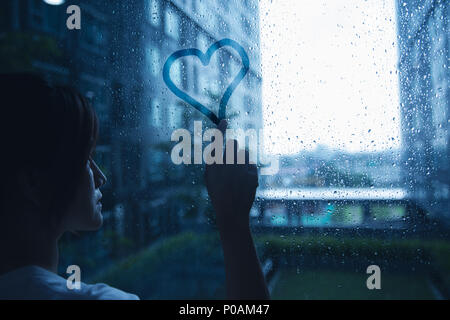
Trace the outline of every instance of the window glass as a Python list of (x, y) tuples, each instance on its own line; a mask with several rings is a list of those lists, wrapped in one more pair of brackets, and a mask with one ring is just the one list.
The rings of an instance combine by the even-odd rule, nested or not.
[(175, 11), (169, 8), (167, 8), (165, 14), (165, 18), (164, 29), (166, 34), (176, 40), (180, 39), (179, 38), (180, 28), (180, 21), (178, 16), (175, 12)]
[(207, 50), (209, 45), (210, 45), (210, 42), (208, 38), (205, 34), (201, 33), (200, 32), (197, 36), (197, 44), (199, 49), (203, 51), (205, 51)]
[[(52, 6), (48, 1), (0, 1), (0, 72), (34, 72), (43, 74), (50, 83), (72, 86), (88, 98), (99, 118), (99, 132), (94, 158), (109, 181), (101, 188), (103, 225), (97, 232), (64, 233), (60, 241), (59, 274), (65, 276), (67, 265), (80, 265), (83, 282), (102, 282), (147, 299), (226, 299), (224, 253), (213, 206), (205, 182), (204, 152), (210, 144), (205, 133), (217, 125), (198, 110), (200, 105), (218, 116), (226, 92), (231, 93), (225, 107), (225, 116), (241, 147), (254, 152), (258, 171), (258, 186), (248, 215), (255, 247), (272, 299), (447, 299), (450, 291), (449, 92), (449, 52), (448, 0), (369, 0), (310, 0), (258, 1), (160, 0), (130, 1), (112, 0), (78, 1), (81, 12), (81, 30), (69, 30), (66, 25), (68, 1)], [(367, 268), (373, 264), (381, 268), (382, 290), (367, 288)], [(186, 56), (171, 61), (168, 57), (183, 49), (199, 49)], [(229, 38), (241, 47), (227, 45), (213, 51), (215, 42)], [(248, 71), (240, 82), (232, 84), (244, 66), (248, 56)], [(163, 67), (170, 62), (169, 81), (163, 78)], [(177, 153), (182, 136), (188, 147)]]
[(169, 127), (174, 129), (179, 127), (181, 124), (182, 115), (181, 110), (180, 112), (181, 107), (177, 105), (170, 105), (168, 111), (168, 123)]
[(152, 25), (157, 26), (159, 26), (161, 21), (160, 12), (160, 7), (159, 0), (149, 0), (147, 1), (148, 5), (148, 10), (149, 14), (148, 18)]
[(196, 10), (199, 17), (205, 19), (208, 12), (208, 5), (206, 0), (193, 0), (196, 1)]
[(171, 77), (176, 85), (181, 86), (182, 84), (182, 70), (183, 66), (182, 62), (178, 60), (179, 61), (174, 62), (171, 69)]
[(153, 76), (159, 76), (162, 71), (160, 57), (159, 49), (155, 47), (152, 46), (148, 48), (146, 53), (147, 55), (147, 61), (149, 68), (150, 71)]
[(157, 127), (161, 127), (164, 119), (163, 118), (163, 111), (160, 105), (160, 102), (156, 99), (152, 99), (151, 102), (151, 113), (150, 122), (153, 126)]

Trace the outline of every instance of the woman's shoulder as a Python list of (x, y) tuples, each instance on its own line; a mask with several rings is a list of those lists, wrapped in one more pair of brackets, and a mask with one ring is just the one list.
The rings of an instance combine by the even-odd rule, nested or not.
[(139, 296), (126, 292), (103, 283), (91, 284), (87, 284), (81, 283), (81, 289), (84, 295), (88, 297), (87, 299), (113, 300), (139, 300)]
[(68, 281), (62, 277), (52, 272), (38, 266), (25, 266), (4, 274), (0, 276), (0, 299), (43, 300), (124, 300), (139, 300), (137, 296), (112, 287), (103, 283), (93, 284), (87, 284), (80, 282), (80, 287), (75, 287), (68, 285)]

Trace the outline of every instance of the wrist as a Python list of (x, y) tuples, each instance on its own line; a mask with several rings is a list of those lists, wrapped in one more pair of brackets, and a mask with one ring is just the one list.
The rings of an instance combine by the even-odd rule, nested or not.
[(220, 237), (223, 249), (225, 253), (233, 254), (237, 254), (239, 252), (249, 252), (254, 246), (252, 235), (249, 227), (236, 227), (238, 228), (223, 230), (219, 230)]
[(235, 237), (241, 235), (246, 235), (251, 233), (250, 230), (249, 221), (247, 220), (245, 221), (233, 221), (219, 222), (217, 223), (218, 229), (221, 235), (225, 237), (232, 236), (230, 237)]

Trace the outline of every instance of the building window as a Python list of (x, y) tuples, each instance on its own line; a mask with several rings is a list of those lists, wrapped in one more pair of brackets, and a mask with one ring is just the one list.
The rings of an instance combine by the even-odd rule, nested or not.
[(249, 20), (245, 15), (241, 15), (241, 22), (242, 30), (245, 34), (250, 35), (252, 34), (252, 26)]
[(147, 49), (147, 62), (150, 71), (153, 76), (157, 76), (160, 72), (161, 70), (161, 59), (159, 49), (155, 47), (151, 47)]
[(32, 24), (36, 27), (40, 28), (45, 29), (44, 8), (44, 2), (39, 0), (32, 0), (31, 3), (30, 9), (32, 20)]
[(219, 1), (219, 3), (221, 7), (225, 12), (226, 13), (230, 12), (229, 11), (229, 2), (227, 1)]
[(230, 31), (228, 23), (220, 16), (217, 16), (217, 26), (223, 35), (224, 34), (228, 34)]
[(199, 73), (197, 82), (198, 84), (198, 88), (200, 89), (200, 93), (204, 92), (208, 87), (208, 80), (207, 76), (203, 73)]
[(168, 124), (171, 129), (179, 128), (181, 124), (182, 114), (182, 107), (178, 105), (171, 104), (168, 109)]
[(205, 52), (208, 48), (209, 41), (206, 35), (202, 34), (199, 34), (197, 38), (197, 47), (201, 50)]
[(160, 10), (160, 5), (158, 0), (149, 0), (148, 3), (149, 20), (152, 25), (155, 26), (159, 26), (161, 21)]
[(197, 66), (194, 66), (193, 71), (193, 73), (194, 93), (198, 94), (199, 92), (199, 85), (198, 80), (199, 82), (199, 74)]
[(182, 86), (182, 78), (181, 69), (182, 65), (180, 60), (174, 62), (170, 70), (170, 75), (173, 81), (177, 87), (181, 88)]
[(219, 66), (221, 82), (222, 88), (228, 81), (228, 79), (232, 79), (233, 75), (229, 72), (231, 71), (230, 62), (231, 59), (229, 55), (222, 52), (220, 56), (219, 61), (220, 66)]
[(87, 30), (86, 35), (87, 41), (90, 45), (99, 46), (103, 45), (105, 42), (104, 36), (101, 27), (95, 24), (91, 23), (87, 26)]
[(180, 20), (177, 14), (171, 9), (167, 9), (165, 13), (165, 33), (169, 36), (176, 40), (179, 40), (179, 36)]
[(245, 98), (244, 109), (247, 114), (250, 114), (254, 106), (254, 102), (252, 97), (248, 95), (246, 95)]
[(213, 81), (210, 81), (209, 85), (209, 89), (212, 95), (217, 96), (220, 94), (220, 83), (219, 85), (220, 80), (216, 79), (210, 79)]
[(252, 1), (250, 0), (245, 0), (243, 1), (245, 6), (247, 9), (251, 9), (252, 5)]
[(207, 7), (206, 1), (204, 0), (195, 0), (197, 1), (196, 6), (197, 12), (200, 18), (205, 18), (208, 12)]
[(256, 89), (257, 85), (256, 86), (255, 76), (254, 78), (253, 74), (249, 73), (246, 77), (247, 87), (249, 90)]
[(153, 182), (159, 181), (164, 179), (163, 170), (160, 169), (163, 165), (164, 159), (164, 155), (160, 150), (154, 149), (150, 149), (148, 152), (149, 162), (148, 169), (149, 175), (149, 179)]
[(156, 99), (152, 99), (151, 104), (151, 109), (150, 122), (151, 126), (159, 128), (162, 124), (162, 112), (160, 104), (158, 100)]

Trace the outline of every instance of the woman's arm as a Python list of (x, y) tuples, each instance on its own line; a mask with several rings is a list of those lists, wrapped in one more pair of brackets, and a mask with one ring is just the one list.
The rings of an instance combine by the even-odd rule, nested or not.
[[(249, 213), (253, 203), (258, 183), (257, 166), (248, 164), (236, 164), (238, 145), (234, 140), (234, 164), (215, 164), (206, 166), (205, 177), (207, 188), (216, 214), (216, 218), (224, 253), (225, 263), (227, 295), (228, 299), (269, 299), (268, 291), (254, 245), (249, 226)], [(226, 128), (226, 122), (222, 121), (219, 127), (223, 133)], [(245, 157), (248, 159), (248, 152)], [(224, 155), (226, 157), (227, 148)]]
[(230, 299), (269, 299), (269, 295), (262, 270), (256, 252), (251, 234), (249, 228), (243, 230), (225, 231), (220, 233), (224, 254), (225, 262), (227, 297)]

